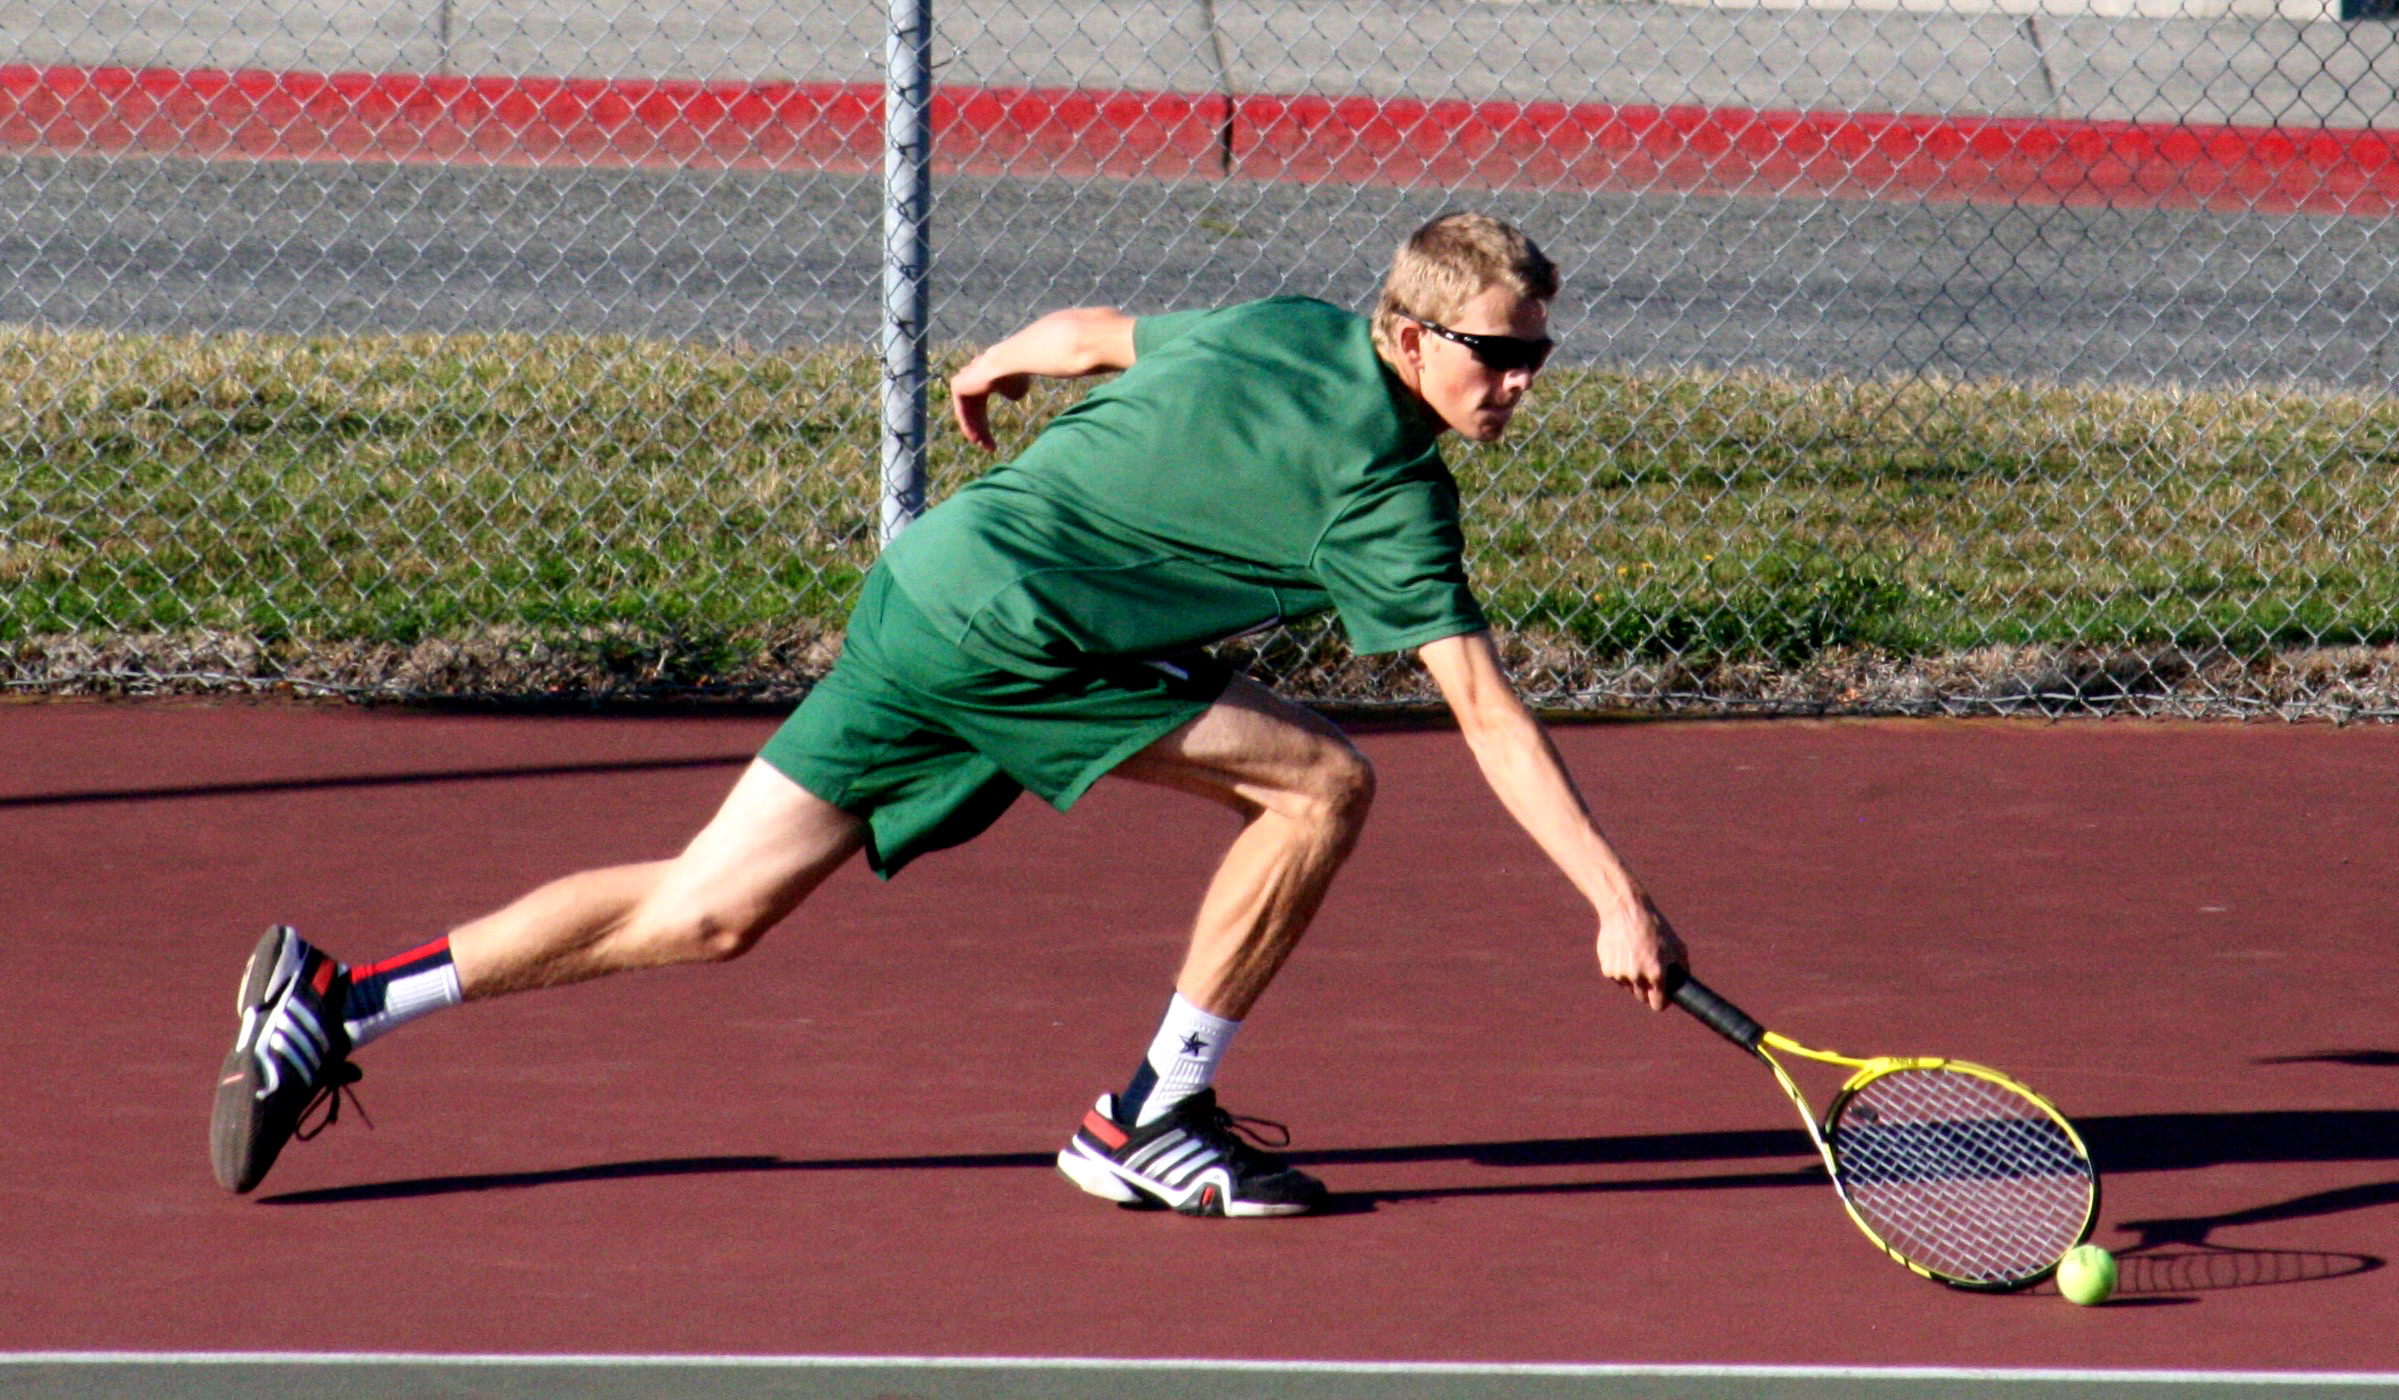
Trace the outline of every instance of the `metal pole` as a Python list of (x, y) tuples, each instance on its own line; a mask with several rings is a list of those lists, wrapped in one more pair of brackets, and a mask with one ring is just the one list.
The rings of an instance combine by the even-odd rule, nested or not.
[(924, 509), (926, 482), (926, 414), (931, 130), (931, 0), (890, 0), (891, 31), (887, 49), (882, 357), (883, 399), (881, 538), (886, 545)]
[(1233, 173), (1235, 158), (1235, 133), (1237, 100), (1224, 40), (1218, 21), (1214, 0), (1197, 0), (1204, 30), (1212, 51), (1220, 96), (1223, 103), (1218, 134), (1219, 175), (1229, 176)]

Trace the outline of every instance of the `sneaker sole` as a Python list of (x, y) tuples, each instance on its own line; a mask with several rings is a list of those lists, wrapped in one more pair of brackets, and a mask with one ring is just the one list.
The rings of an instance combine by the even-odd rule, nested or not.
[(272, 996), (287, 930), (277, 925), (264, 934), (246, 963), (237, 998), (237, 1014), (242, 1018), (235, 1043), (221, 1066), (211, 1115), (211, 1157), (215, 1179), (226, 1189), (242, 1195), (255, 1187), (272, 1164), (272, 1154), (264, 1161), (252, 1161), (262, 1114), (252, 1044), (259, 1018)]
[(1058, 1169), (1085, 1192), (1133, 1209), (1168, 1209), (1192, 1217), (1255, 1218), (1280, 1217), (1309, 1213), (1314, 1207), (1301, 1203), (1258, 1203), (1226, 1199), (1229, 1194), (1212, 1177), (1201, 1180), (1180, 1201), (1165, 1196), (1121, 1167), (1083, 1151), (1079, 1143), (1072, 1143), (1058, 1154)]
[(1108, 1166), (1081, 1155), (1071, 1146), (1058, 1154), (1057, 1165), (1061, 1173), (1086, 1193), (1134, 1209), (1155, 1209), (1163, 1204), (1137, 1190), (1122, 1180)]

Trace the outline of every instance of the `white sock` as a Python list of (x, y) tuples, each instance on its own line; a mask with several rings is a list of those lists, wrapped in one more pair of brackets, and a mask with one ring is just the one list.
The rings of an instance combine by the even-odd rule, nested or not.
[(350, 969), (351, 987), (342, 1013), (353, 1050), (410, 1020), (461, 1003), (461, 985), (452, 961), (447, 936), (426, 945), (377, 963)]
[(1221, 1018), (1199, 1008), (1178, 992), (1173, 998), (1146, 1057), (1158, 1080), (1139, 1110), (1136, 1127), (1154, 1121), (1187, 1098), (1210, 1086), (1220, 1063), (1241, 1023)]

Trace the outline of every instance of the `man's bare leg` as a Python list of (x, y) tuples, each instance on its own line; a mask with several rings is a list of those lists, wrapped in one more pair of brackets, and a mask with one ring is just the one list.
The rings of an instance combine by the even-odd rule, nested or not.
[(454, 929), (449, 942), (463, 993), (470, 1000), (586, 980), (618, 971), (737, 957), (790, 912), (864, 843), (865, 822), (809, 793), (771, 766), (754, 760), (707, 826), (673, 859), (591, 870), (550, 882), (497, 912)]
[[(399, 1024), (466, 999), (584, 980), (618, 970), (737, 957), (863, 844), (865, 824), (804, 791), (771, 767), (754, 761), (706, 828), (674, 859), (591, 871), (548, 884), (503, 909), (400, 957), (357, 970), (345, 969), (282, 925), (267, 931), (242, 975), (240, 1029), (219, 1075), (211, 1121), (212, 1167), (221, 1185), (245, 1193), (261, 1181), (312, 1105), (359, 1077), (349, 1052)], [(339, 1110), (334, 1096), (325, 1121)]]
[(1176, 988), (1189, 1002), (1232, 1022), (1245, 1017), (1298, 942), (1362, 829), (1375, 792), (1372, 768), (1333, 724), (1244, 678), (1237, 678), (1212, 708), (1119, 766), (1113, 776), (1174, 788), (1216, 801), (1243, 816), (1246, 825), (1223, 859), (1202, 900)]
[(1205, 893), (1172, 1003), (1125, 1093), (1101, 1099), (1059, 1157), (1059, 1169), (1086, 1192), (1125, 1204), (1157, 1203), (1194, 1215), (1281, 1216), (1321, 1209), (1328, 1198), (1321, 1182), (1238, 1138), (1209, 1087), (1234, 1032), (1295, 946), (1361, 831), (1373, 794), (1372, 769), (1331, 723), (1238, 678), (1209, 710), (1118, 767), (1115, 775), (1208, 797), (1241, 815), (1245, 823)]

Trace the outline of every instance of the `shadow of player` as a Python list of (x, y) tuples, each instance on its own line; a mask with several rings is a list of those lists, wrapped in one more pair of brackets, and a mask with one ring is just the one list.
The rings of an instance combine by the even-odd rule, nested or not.
[(2399, 1067), (2399, 1050), (2373, 1049), (2346, 1049), (2318, 1051), (2292, 1055), (2265, 1057), (2254, 1060), (2254, 1064), (2263, 1066), (2320, 1063), (2382, 1068)]

